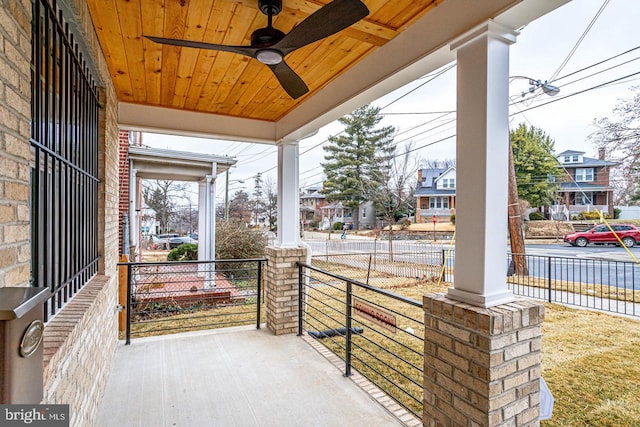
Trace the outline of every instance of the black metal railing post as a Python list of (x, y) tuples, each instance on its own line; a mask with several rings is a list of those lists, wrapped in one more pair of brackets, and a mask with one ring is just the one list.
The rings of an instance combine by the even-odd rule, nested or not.
[(126, 300), (126, 340), (125, 345), (130, 345), (131, 331), (131, 314), (132, 310), (131, 297), (132, 271), (132, 264), (129, 263), (127, 266), (127, 288), (126, 295), (127, 293)]
[(346, 283), (346, 346), (345, 369), (345, 376), (351, 376), (351, 351), (352, 329), (351, 319), (352, 313), (352, 284), (349, 280)]
[(552, 262), (551, 261), (551, 257), (547, 257), (547, 264), (548, 284), (548, 302), (551, 303), (552, 301), (552, 287), (551, 270), (551, 266)]
[(441, 276), (442, 277), (441, 280), (442, 282), (446, 282), (446, 253), (444, 249), (441, 250), (442, 258), (441, 256), (442, 261)]
[(298, 264), (298, 311), (298, 336), (301, 336), (303, 332), (303, 274), (302, 272), (304, 267), (300, 264)]
[(256, 329), (260, 329), (261, 317), (261, 304), (262, 282), (262, 275), (263, 261), (258, 261), (257, 284), (257, 310)]

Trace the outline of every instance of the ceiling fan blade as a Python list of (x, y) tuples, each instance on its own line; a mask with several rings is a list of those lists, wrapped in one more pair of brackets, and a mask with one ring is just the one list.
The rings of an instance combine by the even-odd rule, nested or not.
[(295, 27), (279, 42), (272, 47), (279, 50), (285, 55), (297, 49), (334, 34), (354, 24), (368, 15), (369, 11), (365, 4), (358, 0), (334, 0), (312, 14)]
[(160, 44), (201, 49), (224, 51), (240, 54), (254, 58), (256, 58), (256, 52), (258, 49), (248, 46), (232, 46), (185, 40), (174, 39), (150, 36), (145, 36), (145, 38)]
[(307, 86), (304, 82), (288, 65), (284, 60), (278, 64), (268, 66), (272, 71), (280, 83), (283, 88), (293, 99), (297, 99), (309, 91)]

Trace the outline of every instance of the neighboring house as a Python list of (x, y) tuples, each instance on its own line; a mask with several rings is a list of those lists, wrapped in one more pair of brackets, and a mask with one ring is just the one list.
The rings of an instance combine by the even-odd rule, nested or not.
[(156, 218), (156, 211), (148, 206), (143, 200), (140, 218), (140, 230), (143, 236), (147, 236), (159, 233), (159, 222)]
[(300, 216), (303, 226), (305, 226), (313, 221), (322, 222), (323, 218), (323, 213), (322, 208), (328, 204), (324, 195), (320, 192), (321, 188), (319, 187), (307, 187), (300, 196)]
[[(300, 215), (303, 227), (314, 220), (318, 222), (319, 229), (323, 230), (327, 229), (337, 222), (339, 222), (350, 225), (354, 223), (353, 213), (350, 208), (345, 206), (340, 202), (336, 202), (330, 203), (326, 201), (325, 195), (321, 193), (321, 188), (309, 187), (300, 195)], [(376, 222), (376, 213), (372, 202), (366, 201), (360, 204), (359, 212), (360, 216), (358, 223), (360, 229), (371, 229), (375, 228)]]
[(322, 213), (322, 219), (319, 224), (319, 229), (323, 230), (327, 230), (331, 228), (334, 224), (338, 222), (345, 223), (351, 216), (350, 209), (344, 206), (343, 206), (341, 202), (333, 202), (325, 205), (320, 208)]
[(415, 223), (427, 223), (433, 221), (434, 215), (437, 221), (449, 220), (450, 216), (455, 212), (456, 184), (456, 167), (448, 168), (424, 168), (418, 170), (418, 184), (415, 193), (417, 200), (417, 206), (415, 218)]
[(613, 217), (613, 189), (610, 185), (610, 168), (617, 166), (617, 162), (605, 160), (605, 150), (601, 148), (598, 153), (598, 159), (584, 156), (585, 152), (570, 150), (564, 151), (556, 156), (560, 167), (567, 173), (564, 177), (559, 178), (559, 188), (557, 192), (557, 205), (552, 207), (552, 213), (555, 219), (564, 219), (569, 220), (583, 212), (598, 210)]

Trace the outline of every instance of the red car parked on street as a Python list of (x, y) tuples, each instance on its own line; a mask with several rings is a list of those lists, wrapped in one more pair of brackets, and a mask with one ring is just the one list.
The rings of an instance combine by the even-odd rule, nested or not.
[[(640, 229), (634, 225), (630, 224), (612, 224), (610, 228), (604, 224), (594, 226), (590, 229), (583, 232), (577, 232), (564, 235), (564, 241), (574, 246), (584, 247), (591, 243), (596, 244), (619, 244), (621, 240), (626, 247), (633, 247), (636, 243), (640, 242)], [(621, 239), (616, 238), (616, 234)], [(611, 229), (616, 232), (614, 234)]]

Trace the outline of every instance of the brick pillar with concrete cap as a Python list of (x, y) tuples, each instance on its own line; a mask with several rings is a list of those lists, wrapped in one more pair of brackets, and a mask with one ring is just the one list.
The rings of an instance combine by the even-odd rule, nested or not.
[(298, 272), (297, 261), (306, 262), (308, 251), (300, 241), (299, 226), (298, 157), (299, 145), (297, 141), (290, 143), (283, 143), (278, 146), (278, 205), (277, 236), (274, 246), (267, 247), (266, 254), (268, 259), (265, 278), (265, 299), (267, 328), (277, 335), (293, 333), (297, 333), (298, 317)]
[(443, 295), (429, 295), (424, 297), (425, 321), (425, 349), (424, 426), (452, 425), (469, 426), (538, 426), (540, 396), (541, 324), (544, 317), (544, 305), (528, 300), (520, 300), (489, 308), (484, 308), (452, 300)]
[(456, 257), (453, 287), (444, 295), (428, 295), (424, 297), (425, 322), (424, 397), (423, 423), (427, 426), (453, 425), (460, 426), (530, 426), (539, 425), (541, 324), (544, 316), (544, 306), (537, 302), (516, 300), (506, 283), (507, 200), (509, 132), (508, 105), (509, 45), (515, 42), (516, 32), (493, 21), (487, 21), (460, 37), (450, 45), (457, 55), (457, 156)]

